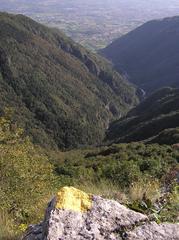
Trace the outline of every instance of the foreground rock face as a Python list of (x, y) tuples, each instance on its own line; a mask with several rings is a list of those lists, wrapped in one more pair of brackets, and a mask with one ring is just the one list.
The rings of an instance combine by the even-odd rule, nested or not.
[(128, 209), (124, 206), (113, 200), (107, 200), (97, 196), (89, 195), (74, 188), (64, 187), (61, 190), (53, 200), (49, 204), (45, 216), (44, 221), (38, 225), (30, 226), (27, 230), (22, 240), (81, 240), (85, 239), (94, 240), (165, 240), (179, 240), (179, 225), (175, 224), (161, 224), (159, 225), (154, 222), (150, 222), (147, 216)]
[(156, 240), (178, 240), (179, 238), (179, 225), (177, 224), (158, 224), (154, 222), (152, 222), (145, 225), (142, 225), (136, 228), (132, 231), (128, 233), (128, 238), (126, 239), (135, 240), (145, 240), (149, 239)]

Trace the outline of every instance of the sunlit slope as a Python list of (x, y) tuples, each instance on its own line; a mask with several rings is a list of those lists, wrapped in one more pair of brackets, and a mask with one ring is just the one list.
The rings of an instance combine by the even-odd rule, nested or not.
[(111, 120), (120, 116), (133, 106), (137, 101), (135, 89), (110, 67), (105, 61), (76, 44), (57, 30), (48, 28), (22, 15), (12, 15), (1, 12), (0, 17), (0, 95), (1, 110), (6, 106), (15, 108), (15, 118), (25, 128), (26, 132), (32, 136), (34, 141), (43, 145), (66, 147), (71, 147), (83, 144), (94, 144), (100, 141), (103, 137), (105, 129)]

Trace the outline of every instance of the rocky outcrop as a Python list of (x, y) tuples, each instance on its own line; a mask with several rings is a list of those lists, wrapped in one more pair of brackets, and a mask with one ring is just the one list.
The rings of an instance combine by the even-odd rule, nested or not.
[(150, 222), (147, 216), (129, 209), (115, 201), (104, 199), (98, 196), (89, 195), (72, 187), (64, 187), (59, 192), (56, 197), (51, 200), (46, 211), (44, 221), (40, 224), (29, 227), (24, 235), (23, 240), (81, 240), (85, 239), (94, 240), (165, 240), (179, 240), (179, 224), (158, 224), (154, 222)]

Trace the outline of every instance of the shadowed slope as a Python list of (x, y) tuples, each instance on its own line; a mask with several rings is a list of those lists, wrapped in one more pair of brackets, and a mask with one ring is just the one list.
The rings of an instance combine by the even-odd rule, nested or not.
[(110, 126), (107, 133), (107, 139), (117, 142), (124, 142), (139, 141), (144, 140), (161, 143), (172, 144), (179, 141), (178, 126), (179, 128), (179, 104), (178, 106), (179, 98), (179, 89), (165, 88), (156, 92), (150, 96), (136, 107), (128, 113), (126, 117), (118, 121), (113, 122)]
[(110, 45), (106, 48), (101, 51), (102, 54), (112, 61), (117, 70), (124, 73), (128, 75), (130, 81), (134, 83), (138, 86), (144, 89), (147, 93), (151, 93), (153, 91), (162, 87), (170, 86), (173, 87), (179, 87), (179, 69), (178, 65), (179, 59), (179, 17), (173, 17), (160, 20), (156, 20), (148, 22), (143, 25), (120, 38), (116, 40)]

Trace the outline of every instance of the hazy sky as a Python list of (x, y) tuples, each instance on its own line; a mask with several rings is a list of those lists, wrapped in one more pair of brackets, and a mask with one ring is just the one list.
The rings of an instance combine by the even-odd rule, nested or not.
[(164, 15), (166, 10), (166, 15), (179, 14), (179, 0), (0, 0), (0, 10), (12, 11), (17, 12), (22, 11), (26, 12), (33, 11), (47, 11), (49, 12), (60, 11), (60, 8), (80, 7), (82, 9), (89, 8), (85, 10), (89, 10), (94, 7), (99, 8), (103, 7), (104, 8), (116, 8), (116, 11), (121, 9), (126, 10), (129, 8), (134, 9), (139, 12), (142, 11), (146, 12), (151, 11), (151, 15), (155, 15), (155, 11), (158, 15), (160, 11)]
[(60, 29), (75, 40), (86, 46), (86, 44), (94, 47), (100, 48), (109, 43), (114, 39), (124, 34), (142, 24), (150, 20), (172, 16), (179, 15), (179, 0), (0, 0), (0, 11), (6, 11), (14, 13), (21, 13), (31, 17), (40, 22)]

